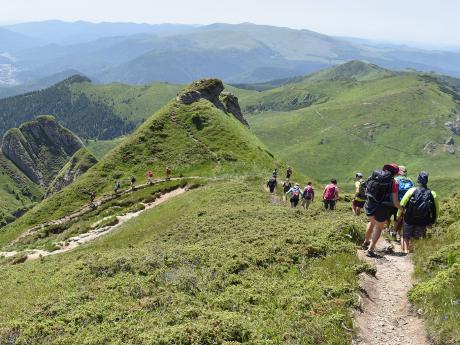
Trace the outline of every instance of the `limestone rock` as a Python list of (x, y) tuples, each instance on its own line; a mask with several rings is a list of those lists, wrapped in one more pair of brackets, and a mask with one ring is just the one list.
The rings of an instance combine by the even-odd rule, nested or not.
[(34, 120), (23, 124), (18, 128), (10, 129), (4, 136), (2, 144), (2, 151), (6, 157), (12, 161), (17, 166), (34, 182), (42, 186), (47, 186), (72, 155), (81, 148), (84, 147), (82, 141), (70, 131), (58, 124), (52, 116), (39, 116)]

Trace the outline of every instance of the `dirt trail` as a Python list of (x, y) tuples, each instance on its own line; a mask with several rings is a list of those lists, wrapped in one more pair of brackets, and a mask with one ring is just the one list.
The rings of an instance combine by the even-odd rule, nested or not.
[[(57, 225), (62, 224), (74, 219), (79, 218), (88, 213), (93, 211), (94, 209), (87, 204), (73, 213), (65, 216), (59, 219), (54, 220), (41, 224), (35, 226), (25, 231), (17, 238), (12, 242), (13, 244), (26, 237), (38, 231), (43, 229), (48, 226)], [(123, 195), (132, 193), (133, 192), (150, 186), (156, 184), (169, 181), (181, 180), (186, 178), (189, 179), (197, 179), (200, 177), (194, 176), (190, 177), (182, 177), (166, 179), (157, 179), (153, 180), (152, 184), (147, 183), (143, 184), (136, 185), (133, 190), (130, 188), (122, 190), (116, 195), (112, 193), (103, 196), (99, 198), (94, 201), (94, 206), (97, 207), (102, 205)]]
[[(111, 225), (96, 229), (90, 231), (68, 239), (64, 242), (60, 243), (61, 249), (50, 252), (43, 250), (32, 250), (25, 252), (27, 254), (27, 258), (23, 261), (35, 260), (42, 257), (64, 253), (74, 249), (84, 244), (111, 232), (128, 221), (139, 216), (144, 212), (157, 206), (175, 197), (184, 193), (189, 189), (186, 188), (179, 188), (164, 194), (151, 203), (144, 204), (145, 208), (139, 211), (125, 214), (121, 216), (117, 216), (118, 223), (114, 225)], [(19, 252), (16, 251), (12, 252), (0, 252), (0, 256), (9, 257), (19, 254)]]
[(359, 251), (358, 256), (364, 260), (372, 263), (377, 269), (376, 278), (363, 273), (360, 278), (363, 291), (361, 307), (361, 312), (357, 312), (355, 320), (358, 331), (358, 338), (352, 343), (358, 345), (429, 345), (423, 321), (408, 301), (407, 294), (412, 286), (412, 275), (414, 268), (413, 264), (409, 256), (403, 256), (399, 254), (400, 246), (395, 244), (396, 253), (385, 253), (383, 248), (389, 246), (388, 242), (382, 239), (379, 243), (378, 250), (379, 258), (372, 259), (365, 256), (363, 250)]

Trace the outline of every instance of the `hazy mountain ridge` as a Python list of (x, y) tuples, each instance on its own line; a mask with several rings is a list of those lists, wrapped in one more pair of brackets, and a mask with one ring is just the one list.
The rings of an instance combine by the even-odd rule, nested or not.
[[(135, 26), (139, 31), (125, 30), (125, 34), (114, 37), (94, 34), (94, 40), (66, 45), (52, 44), (14, 52), (16, 69), (13, 78), (22, 83), (42, 78), (70, 68), (80, 71), (92, 79), (107, 82), (146, 83), (154, 81), (189, 82), (197, 78), (215, 76), (234, 83), (247, 83), (262, 82), (310, 73), (323, 68), (355, 59), (365, 60), (384, 67), (401, 69), (412, 68), (460, 76), (459, 52), (432, 51), (402, 47), (378, 47), (355, 43), (306, 30), (297, 30), (245, 23), (236, 25), (224, 24), (217, 24), (195, 27), (181, 26), (176, 30), (161, 26)], [(78, 23), (57, 23), (70, 28), (75, 25), (78, 32)], [(124, 32), (120, 29), (114, 29), (113, 33)]]

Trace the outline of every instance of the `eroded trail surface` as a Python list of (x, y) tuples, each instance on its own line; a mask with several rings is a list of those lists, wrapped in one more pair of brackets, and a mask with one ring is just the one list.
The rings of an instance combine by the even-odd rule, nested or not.
[[(37, 250), (28, 250), (23, 261), (34, 260), (38, 259), (42, 257), (64, 253), (74, 249), (101, 236), (109, 233), (128, 221), (139, 216), (144, 212), (161, 204), (175, 197), (184, 193), (189, 189), (186, 188), (179, 188), (164, 194), (154, 201), (143, 205), (146, 207), (142, 210), (125, 214), (126, 215), (117, 216), (118, 223), (114, 225), (110, 225), (87, 232), (74, 237), (69, 238), (66, 242), (61, 244), (61, 249), (53, 251)], [(13, 252), (0, 252), (0, 256), (8, 257), (16, 255), (19, 253), (15, 251)]]
[(376, 278), (363, 273), (360, 278), (363, 291), (362, 298), (361, 312), (357, 312), (356, 319), (356, 324), (358, 328), (358, 337), (353, 344), (366, 345), (430, 345), (426, 332), (423, 321), (408, 301), (407, 294), (412, 285), (413, 264), (409, 256), (403, 256), (398, 253), (400, 249), (399, 245), (395, 245), (395, 253), (385, 253), (382, 249), (390, 244), (382, 239), (379, 244), (379, 258), (369, 258), (364, 255), (364, 251), (359, 251), (358, 255), (363, 259), (372, 263), (377, 269)]

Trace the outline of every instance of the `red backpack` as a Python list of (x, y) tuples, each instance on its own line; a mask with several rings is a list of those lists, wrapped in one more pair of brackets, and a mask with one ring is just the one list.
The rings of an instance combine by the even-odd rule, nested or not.
[(325, 189), (324, 195), (324, 199), (327, 200), (335, 200), (336, 195), (336, 191), (337, 187), (336, 186), (332, 184), (328, 184)]

